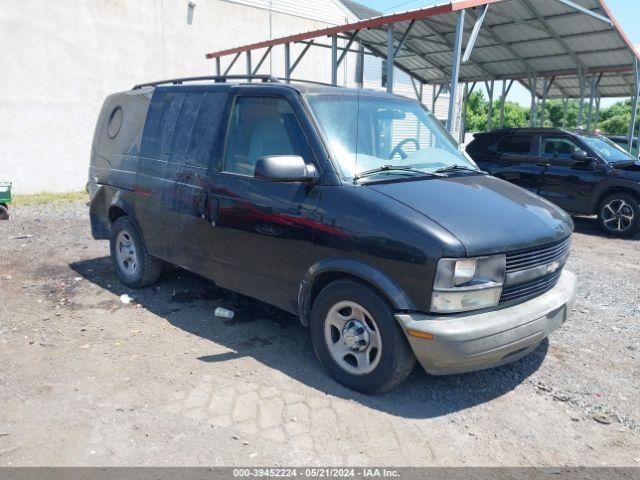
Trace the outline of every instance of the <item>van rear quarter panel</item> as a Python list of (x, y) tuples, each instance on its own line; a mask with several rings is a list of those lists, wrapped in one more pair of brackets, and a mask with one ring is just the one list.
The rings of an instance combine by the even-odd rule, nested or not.
[[(91, 151), (88, 178), (88, 189), (92, 196), (90, 210), (92, 232), (95, 239), (105, 239), (109, 237), (110, 225), (108, 215), (109, 208), (113, 205), (126, 205), (127, 214), (135, 217), (135, 205), (133, 192), (135, 187), (137, 165), (142, 133), (152, 93), (150, 89), (114, 93), (106, 98), (101, 109), (95, 128)], [(117, 109), (122, 109), (122, 122), (115, 135), (108, 135), (109, 124), (112, 116)]]
[[(89, 182), (108, 185), (133, 190), (135, 183), (135, 173), (137, 169), (137, 159), (140, 152), (141, 138), (151, 98), (152, 92), (148, 89), (113, 94), (106, 99), (101, 110), (94, 135), (92, 147), (89, 175)], [(123, 111), (122, 124), (113, 139), (107, 134), (110, 119), (114, 111), (119, 108)]]

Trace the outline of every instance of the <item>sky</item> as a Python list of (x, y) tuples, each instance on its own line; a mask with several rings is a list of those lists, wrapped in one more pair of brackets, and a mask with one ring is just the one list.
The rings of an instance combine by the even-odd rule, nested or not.
[[(640, 16), (640, 1), (636, 0), (605, 0), (615, 18), (634, 44), (640, 44), (640, 21), (637, 20)], [(361, 3), (377, 10), (381, 11), (386, 14), (396, 12), (411, 10), (437, 3), (446, 3), (442, 0), (356, 0)], [(524, 87), (515, 84), (508, 98), (509, 101), (514, 101), (526, 106), (530, 105), (530, 95)], [(603, 99), (601, 105), (605, 108), (617, 100)]]

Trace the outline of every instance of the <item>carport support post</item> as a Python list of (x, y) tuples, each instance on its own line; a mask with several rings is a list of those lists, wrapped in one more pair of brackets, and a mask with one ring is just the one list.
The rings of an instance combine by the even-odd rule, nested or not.
[(216, 69), (216, 75), (219, 76), (221, 75), (221, 61), (220, 57), (216, 57), (215, 59)]
[[(247, 49), (246, 54), (246, 61), (247, 75), (250, 76), (252, 75), (252, 66), (251, 51)], [(248, 80), (250, 84), (251, 82), (251, 78), (249, 78)]]
[(431, 111), (434, 115), (435, 117), (435, 112), (436, 104), (438, 96), (437, 93), (437, 89), (438, 87), (434, 84), (432, 87), (432, 106)]
[(529, 80), (530, 86), (531, 100), (530, 115), (530, 119), (529, 123), (531, 128), (535, 127), (537, 115), (537, 100), (536, 96), (537, 84), (537, 75), (532, 75)]
[(567, 97), (563, 98), (563, 112), (562, 123), (562, 127), (565, 128), (567, 123), (567, 115), (569, 99), (570, 98)]
[(490, 80), (492, 81), (486, 83), (489, 98), (488, 111), (487, 127), (487, 131), (491, 131), (493, 126), (493, 102), (494, 94), (495, 80)]
[(465, 14), (465, 9), (458, 11), (455, 39), (452, 62), (452, 71), (450, 89), (449, 107), (448, 112), (447, 127), (450, 133), (452, 133), (455, 124), (457, 95), (459, 79), (459, 75), (461, 56), (461, 51), (463, 35)]
[(583, 70), (579, 68), (578, 72), (578, 76), (580, 93), (580, 98), (578, 118), (578, 127), (581, 128), (583, 127), (584, 117), (584, 110), (585, 90), (586, 88), (585, 83), (585, 78)]
[(505, 108), (506, 86), (506, 80), (503, 80), (502, 85), (502, 92), (500, 104), (500, 105), (499, 128), (503, 128), (504, 124)]
[(337, 85), (338, 69), (338, 39), (337, 35), (332, 35), (331, 52), (331, 83), (334, 87)]
[(631, 113), (631, 120), (629, 129), (628, 142), (628, 150), (631, 154), (633, 146), (633, 139), (635, 131), (635, 123), (637, 111), (638, 103), (638, 98), (640, 91), (640, 75), (639, 64), (638, 59), (634, 57), (634, 92), (635, 94), (632, 100)]
[(393, 92), (393, 88), (394, 58), (395, 53), (394, 40), (394, 24), (390, 23), (387, 27), (387, 48), (386, 71), (386, 90), (389, 94)]
[(285, 80), (288, 84), (290, 81), (291, 72), (290, 51), (290, 46), (289, 42), (284, 44), (285, 64)]
[(361, 90), (364, 86), (364, 71), (365, 51), (364, 46), (360, 45), (358, 49), (356, 67), (356, 79), (357, 87)]
[(466, 131), (467, 107), (469, 95), (470, 95), (469, 88), (469, 84), (465, 82), (464, 89), (462, 106), (461, 121), (461, 125), (459, 135), (459, 143), (464, 143)]
[(544, 126), (545, 119), (546, 113), (546, 106), (547, 96), (549, 88), (549, 79), (545, 77), (543, 81), (543, 95), (541, 105), (540, 123), (540, 127), (543, 128)]
[(594, 102), (597, 102), (597, 93), (602, 76), (602, 74), (599, 76), (592, 76), (590, 83), (590, 99), (588, 112), (587, 123), (587, 130), (592, 130), (593, 116), (593, 112)]

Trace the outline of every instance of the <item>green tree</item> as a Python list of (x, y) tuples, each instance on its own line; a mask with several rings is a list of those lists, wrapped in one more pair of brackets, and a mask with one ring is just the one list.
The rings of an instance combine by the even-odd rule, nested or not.
[[(567, 103), (566, 114), (563, 100), (552, 99), (545, 102), (545, 119), (544, 126), (558, 128), (564, 126), (570, 129), (581, 127), (586, 129), (589, 102), (583, 103), (583, 123), (579, 125), (579, 112), (580, 100), (570, 99)], [(602, 133), (614, 135), (627, 135), (631, 117), (632, 100), (624, 100), (616, 103), (607, 108), (603, 109), (597, 114), (594, 107), (593, 111), (592, 130), (598, 128)], [(489, 103), (482, 90), (472, 92), (468, 99), (466, 113), (466, 131), (470, 133), (482, 132), (487, 130), (488, 124), (487, 120)], [(509, 128), (521, 128), (529, 125), (530, 109), (513, 102), (505, 102), (505, 118), (504, 127)], [(500, 101), (494, 101), (492, 119), (492, 128), (498, 128), (500, 116)], [(636, 119), (635, 128), (636, 136), (640, 125), (640, 111)], [(541, 117), (540, 104), (537, 113), (538, 126)]]
[[(475, 91), (470, 95), (467, 103), (466, 120), (466, 131), (470, 133), (482, 132), (487, 130), (487, 124), (489, 101), (486, 99), (483, 91)], [(506, 102), (505, 107), (504, 126), (507, 128), (513, 128), (526, 127), (529, 122), (529, 109), (512, 102)], [(493, 104), (492, 123), (492, 128), (498, 128), (500, 120), (500, 102), (496, 100)]]

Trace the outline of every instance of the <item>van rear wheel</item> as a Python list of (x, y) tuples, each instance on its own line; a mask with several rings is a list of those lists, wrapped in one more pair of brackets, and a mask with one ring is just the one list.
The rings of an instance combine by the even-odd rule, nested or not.
[(112, 226), (111, 232), (110, 247), (112, 261), (117, 274), (121, 282), (132, 288), (140, 288), (154, 284), (161, 274), (162, 264), (160, 260), (149, 255), (141, 235), (132, 221), (128, 217), (124, 216), (117, 219)]
[(405, 380), (415, 366), (415, 359), (404, 333), (395, 318), (393, 309), (379, 294), (367, 286), (351, 280), (339, 280), (329, 284), (320, 292), (313, 305), (310, 326), (311, 339), (317, 356), (321, 364), (336, 381), (349, 388), (368, 394), (380, 393), (390, 390)]

